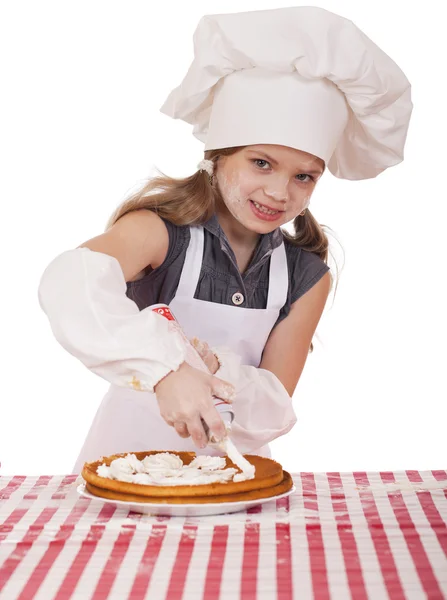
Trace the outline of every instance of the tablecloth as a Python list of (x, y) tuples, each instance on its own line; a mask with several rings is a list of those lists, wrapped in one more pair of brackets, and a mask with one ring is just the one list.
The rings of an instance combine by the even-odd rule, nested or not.
[(75, 488), (83, 480), (77, 475), (8, 476), (0, 477), (0, 598), (28, 600), (103, 599), (242, 599), (366, 599), (441, 599), (447, 597), (447, 475), (444, 470), (428, 471), (325, 473), (304, 472), (293, 474), (297, 492), (287, 498), (274, 500), (240, 513), (202, 517), (154, 517), (79, 496)]

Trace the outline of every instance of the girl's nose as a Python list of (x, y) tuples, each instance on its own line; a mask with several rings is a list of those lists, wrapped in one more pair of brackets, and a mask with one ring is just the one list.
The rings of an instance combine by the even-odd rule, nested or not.
[(278, 186), (274, 189), (269, 189), (271, 190), (265, 189), (264, 191), (265, 195), (270, 197), (277, 201), (286, 201), (288, 196), (287, 195), (287, 187), (284, 187)]
[(266, 195), (272, 198), (277, 201), (286, 201), (288, 198), (288, 178), (278, 174), (275, 175), (267, 181), (266, 179), (264, 191)]

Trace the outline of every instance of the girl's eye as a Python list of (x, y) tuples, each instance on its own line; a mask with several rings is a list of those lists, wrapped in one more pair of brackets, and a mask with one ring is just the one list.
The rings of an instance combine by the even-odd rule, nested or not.
[[(295, 177), (300, 178), (305, 177), (309, 178), (305, 180), (303, 179), (297, 179), (300, 181), (305, 183), (309, 183), (310, 181), (314, 181), (314, 177), (310, 175), (306, 174), (300, 174)], [(252, 159), (253, 162), (259, 167), (263, 170), (267, 170), (262, 167), (264, 166), (259, 164), (259, 163), (263, 163), (267, 165), (271, 164), (267, 161), (263, 159)]]
[(263, 159), (253, 159), (253, 161), (258, 167), (259, 165), (261, 169), (262, 167), (262, 166), (256, 163), (262, 163), (269, 164), (268, 161), (267, 161)]
[(314, 180), (314, 177), (310, 176), (312, 175), (304, 174), (300, 174), (296, 176), (299, 178), (300, 177), (305, 177), (310, 178), (306, 180), (300, 179), (298, 180), (300, 181), (304, 181), (302, 182), (307, 183)]

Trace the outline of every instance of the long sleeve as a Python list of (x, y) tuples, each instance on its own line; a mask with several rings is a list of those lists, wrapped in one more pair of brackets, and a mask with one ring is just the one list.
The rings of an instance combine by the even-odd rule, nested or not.
[(153, 392), (154, 385), (172, 370), (177, 370), (185, 360), (186, 346), (177, 332), (173, 331), (165, 318), (153, 312), (150, 307), (140, 311), (135, 303), (126, 296), (126, 283), (119, 261), (111, 256), (85, 248), (78, 248), (61, 253), (49, 264), (42, 275), (38, 291), (39, 304), (48, 317), (54, 335), (61, 345), (93, 372), (108, 381), (119, 386)]
[(215, 375), (234, 385), (236, 391), (233, 403), (235, 417), (232, 426), (232, 439), (240, 451), (246, 453), (254, 451), (291, 430), (297, 420), (292, 403), (292, 399), (279, 379), (270, 371), (248, 365), (241, 364), (241, 357), (225, 346), (216, 346), (211, 349), (218, 359), (220, 365)]

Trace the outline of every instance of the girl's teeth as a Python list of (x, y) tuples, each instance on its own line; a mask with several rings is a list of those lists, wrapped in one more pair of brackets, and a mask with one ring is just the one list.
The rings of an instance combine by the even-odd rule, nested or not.
[(253, 202), (257, 209), (264, 213), (274, 215), (272, 214), (276, 214), (280, 211), (273, 211), (264, 207), (261, 205), (253, 201)]

